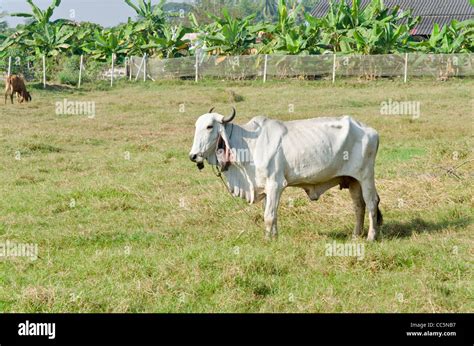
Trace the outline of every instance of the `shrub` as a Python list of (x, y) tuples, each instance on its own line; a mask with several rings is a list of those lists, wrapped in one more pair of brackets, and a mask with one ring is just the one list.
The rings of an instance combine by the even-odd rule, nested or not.
[(67, 58), (66, 58), (62, 65), (62, 70), (58, 73), (59, 82), (62, 84), (66, 84), (76, 86), (79, 80), (80, 56), (72, 56)]
[[(70, 85), (77, 86), (79, 81), (80, 57), (76, 55), (69, 57), (63, 61), (62, 65), (62, 69), (58, 75), (60, 84), (66, 84)], [(98, 62), (91, 59), (91, 60), (84, 59), (84, 65), (82, 73), (82, 83), (85, 83), (100, 80), (102, 75), (103, 71), (108, 67), (106, 63)]]

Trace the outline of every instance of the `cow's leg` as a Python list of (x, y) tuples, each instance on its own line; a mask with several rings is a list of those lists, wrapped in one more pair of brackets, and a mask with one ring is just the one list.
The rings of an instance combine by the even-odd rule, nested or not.
[(7, 104), (7, 101), (9, 90), (10, 89), (8, 83), (8, 77), (7, 77), (5, 89), (5, 104)]
[(349, 190), (353, 201), (353, 205), (356, 218), (356, 222), (355, 227), (353, 233), (353, 239), (361, 235), (363, 231), (364, 223), (365, 211), (366, 205), (364, 200), (360, 183), (354, 178), (349, 185)]
[(265, 198), (265, 210), (264, 214), (265, 230), (265, 238), (267, 239), (276, 238), (278, 234), (277, 225), (277, 220), (278, 208), (281, 195), (283, 188), (279, 186), (276, 182), (267, 183), (265, 190), (266, 197)]
[(9, 96), (10, 96), (12, 104), (13, 104), (12, 90), (11, 90), (10, 86), (8, 86), (5, 91), (5, 104), (7, 104), (7, 100)]
[(366, 179), (360, 182), (361, 184), (363, 197), (368, 209), (369, 213), (369, 229), (368, 233), (367, 240), (371, 241), (375, 240), (377, 234), (377, 230), (380, 223), (381, 225), (381, 215), (378, 209), (379, 199), (375, 186), (375, 183), (373, 178), (369, 179)]

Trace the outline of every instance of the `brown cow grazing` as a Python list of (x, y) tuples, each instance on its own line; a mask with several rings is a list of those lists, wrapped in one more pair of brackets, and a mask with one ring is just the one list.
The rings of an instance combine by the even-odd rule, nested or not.
[(17, 93), (18, 103), (22, 103), (23, 101), (28, 102), (32, 100), (31, 94), (27, 91), (25, 83), (22, 77), (15, 75), (11, 75), (6, 77), (5, 98), (5, 105), (7, 102), (7, 98), (9, 94), (13, 105), (13, 95)]

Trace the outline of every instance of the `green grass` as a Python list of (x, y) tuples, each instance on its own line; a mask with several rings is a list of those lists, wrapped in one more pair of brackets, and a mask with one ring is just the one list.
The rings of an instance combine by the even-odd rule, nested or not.
[[(421, 80), (406, 84), (394, 81), (357, 82), (341, 81), (334, 85), (323, 81), (254, 82), (180, 81), (120, 84), (110, 90), (105, 84), (87, 85), (80, 91), (69, 88), (33, 89), (33, 103), (1, 106), (0, 151), (0, 242), (38, 243), (40, 259), (0, 258), (0, 311), (17, 312), (473, 312), (473, 293), (472, 161), (473, 81), (455, 80), (444, 83)], [(329, 190), (318, 202), (310, 202), (301, 189), (286, 189), (279, 212), (280, 239), (269, 243), (263, 240), (262, 205), (249, 206), (225, 193), (224, 187), (208, 166), (200, 173), (188, 159), (195, 119), (213, 106), (222, 113), (229, 113), (231, 102), (236, 102), (238, 123), (244, 123), (257, 114), (284, 120), (348, 114), (380, 131), (381, 141), (376, 169), (378, 188), (385, 220), (380, 241), (366, 244), (364, 258), (325, 256), (325, 244), (350, 242), (354, 218), (348, 191)], [(421, 118), (380, 115), (380, 103), (389, 99), (421, 101)], [(55, 103), (63, 100), (96, 101), (96, 115), (93, 119), (78, 115), (55, 115)], [(456, 169), (457, 178), (446, 170), (466, 162)]]

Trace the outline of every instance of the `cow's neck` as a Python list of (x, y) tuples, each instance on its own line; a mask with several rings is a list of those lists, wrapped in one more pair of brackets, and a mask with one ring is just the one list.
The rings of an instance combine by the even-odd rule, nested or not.
[(259, 192), (255, 190), (255, 174), (251, 154), (258, 136), (258, 130), (254, 129), (249, 126), (242, 126), (234, 124), (226, 124), (224, 129), (231, 149), (236, 156), (234, 161), (221, 172), (225, 175), (227, 182), (227, 186), (229, 190), (234, 196), (246, 199), (248, 203), (253, 203), (260, 198)]
[(225, 125), (225, 130), (231, 149), (241, 149), (242, 146), (244, 142), (248, 142), (251, 141), (251, 136), (249, 136), (249, 131), (242, 127), (242, 126), (235, 124), (230, 123)]
[(232, 137), (234, 128), (237, 125), (235, 125), (231, 123), (227, 123), (229, 124), (225, 124), (224, 127), (226, 133), (229, 141), (229, 144), (232, 145), (231, 142)]

